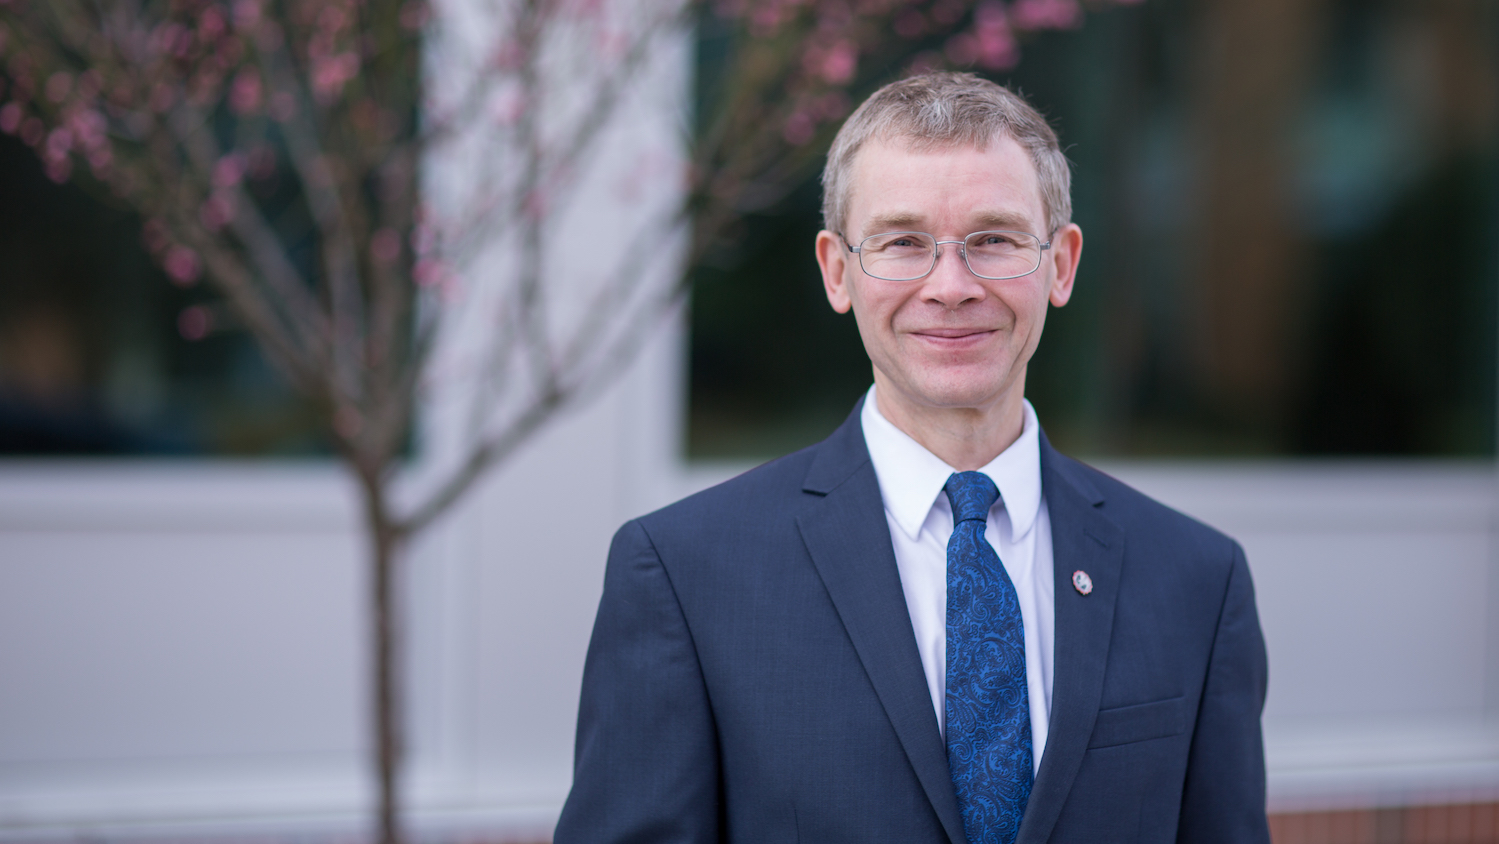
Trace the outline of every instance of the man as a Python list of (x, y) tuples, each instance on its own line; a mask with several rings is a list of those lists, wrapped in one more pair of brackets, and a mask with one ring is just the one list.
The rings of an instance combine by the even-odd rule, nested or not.
[(833, 309), (853, 313), (873, 365), (874, 387), (830, 439), (623, 526), (614, 541), (583, 683), (573, 788), (556, 831), (556, 844), (632, 842), (1080, 843), (1137, 842), (1267, 843), (1260, 716), (1266, 681), (1265, 657), (1246, 560), (1235, 542), (1052, 450), (1024, 396), (1026, 367), (1038, 344), (1048, 307), (1067, 304), (1082, 248), (1081, 230), (1070, 222), (1068, 166), (1046, 121), (1011, 92), (969, 74), (930, 74), (886, 86), (854, 112), (834, 142), (824, 177), (824, 225), (815, 248)]

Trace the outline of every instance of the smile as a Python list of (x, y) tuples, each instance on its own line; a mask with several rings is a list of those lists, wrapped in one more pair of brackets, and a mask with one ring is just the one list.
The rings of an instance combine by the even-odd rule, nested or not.
[(963, 328), (934, 328), (910, 332), (912, 335), (924, 341), (942, 348), (954, 349), (979, 344), (995, 333), (995, 329)]

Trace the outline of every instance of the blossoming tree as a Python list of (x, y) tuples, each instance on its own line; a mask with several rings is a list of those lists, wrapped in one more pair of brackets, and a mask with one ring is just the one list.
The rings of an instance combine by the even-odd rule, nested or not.
[[(1084, 12), (1075, 0), (573, 0), (103, 0), (0, 0), (0, 128), (34, 148), (50, 177), (109, 192), (141, 213), (144, 242), (175, 284), (211, 283), (274, 366), (316, 407), (333, 446), (361, 488), (372, 578), (374, 752), (381, 842), (400, 841), (398, 782), (401, 756), (395, 572), (409, 543), (555, 414), (606, 384), (682, 295), (685, 269), (726, 239), (740, 215), (772, 205), (809, 174), (852, 98), (907, 68), (953, 66), (1003, 70), (1015, 65), (1024, 33), (1079, 26)], [(722, 33), (725, 49), (687, 142), (669, 166), (641, 171), (679, 186), (672, 207), (611, 241), (585, 299), (558, 297), (544, 247), (560, 236), (562, 211), (619, 109), (665, 40), (684, 37), (695, 24)], [(477, 310), (488, 315), (459, 449), (410, 495), (398, 494), (399, 470), (426, 387), (442, 366), (442, 338)], [(436, 177), (430, 162), (455, 158), (486, 164), (456, 188)], [(178, 325), (189, 339), (214, 331), (215, 312), (198, 307), (184, 311)], [(635, 251), (635, 244), (684, 243), (664, 269)], [(499, 240), (513, 259), (501, 269), (477, 258)]]

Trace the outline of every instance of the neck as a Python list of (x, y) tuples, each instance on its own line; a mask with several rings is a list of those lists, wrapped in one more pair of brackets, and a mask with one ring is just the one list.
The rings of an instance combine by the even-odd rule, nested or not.
[(1023, 399), (1023, 377), (1016, 386), (992, 404), (980, 407), (936, 407), (912, 401), (886, 382), (876, 370), (876, 400), (879, 411), (887, 420), (946, 463), (960, 471), (978, 470), (989, 463), (1017, 440), (1023, 431), (1024, 420)]

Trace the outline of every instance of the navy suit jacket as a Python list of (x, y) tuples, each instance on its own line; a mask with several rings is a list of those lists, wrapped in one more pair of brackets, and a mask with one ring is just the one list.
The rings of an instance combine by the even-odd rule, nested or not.
[[(956, 798), (901, 586), (883, 504), (856, 410), (829, 439), (625, 525), (615, 536), (583, 679), (573, 786), (555, 833), (555, 844), (821, 843), (966, 844)], [(1042, 435), (1042, 483), (1052, 525), (1055, 568), (1055, 667), (1049, 735), (1017, 842), (1268, 844), (1260, 716), (1266, 685), (1266, 658), (1245, 557), (1236, 542), (1053, 450)], [(1089, 573), (1094, 589), (1085, 597), (1070, 585), (1077, 569)]]

